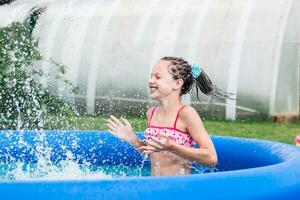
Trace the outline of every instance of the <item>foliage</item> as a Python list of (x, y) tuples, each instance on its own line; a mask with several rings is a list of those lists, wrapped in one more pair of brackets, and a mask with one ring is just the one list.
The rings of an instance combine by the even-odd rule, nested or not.
[(12, 3), (11, 2), (15, 0), (0, 0), (0, 5)]
[(42, 60), (42, 56), (38, 49), (38, 42), (30, 33), (29, 27), (19, 22), (15, 22), (8, 26), (9, 27), (0, 28), (0, 108), (0, 129), (37, 129), (44, 128), (44, 121), (48, 114), (69, 117), (75, 115), (75, 110), (61, 99), (51, 93), (37, 81), (43, 77), (48, 79), (52, 77), (63, 82), (71, 88), (72, 92), (76, 92), (76, 88), (67, 80), (62, 77), (65, 72), (65, 67), (52, 61), (53, 67), (57, 68), (58, 75), (46, 74), (41, 70), (34, 66), (38, 61)]

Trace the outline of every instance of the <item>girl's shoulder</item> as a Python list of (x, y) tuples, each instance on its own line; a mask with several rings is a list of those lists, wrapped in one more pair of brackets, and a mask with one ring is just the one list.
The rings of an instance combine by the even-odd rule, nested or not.
[(200, 117), (199, 116), (199, 115), (195, 108), (191, 106), (187, 105), (185, 105), (181, 110), (179, 114), (179, 117), (184, 120), (185, 119), (192, 118), (196, 116)]

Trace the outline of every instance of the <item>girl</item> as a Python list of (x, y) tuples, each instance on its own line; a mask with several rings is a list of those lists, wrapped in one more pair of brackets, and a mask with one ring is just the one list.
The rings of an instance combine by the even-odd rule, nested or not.
[[(200, 89), (203, 93), (212, 97), (224, 101), (229, 95), (223, 92), (213, 85), (208, 77), (197, 64), (190, 64), (182, 58), (172, 57), (163, 57), (153, 68), (150, 77), (149, 83), (150, 97), (154, 100), (158, 102), (158, 106), (150, 108), (147, 112), (148, 127), (145, 131), (145, 140), (141, 141), (132, 130), (131, 125), (126, 119), (122, 118), (120, 120), (112, 116), (108, 119), (107, 124), (109, 130), (112, 134), (129, 143), (143, 153), (150, 154), (151, 166), (151, 174), (157, 176), (166, 175), (189, 174), (191, 173), (190, 161), (194, 161), (207, 166), (215, 167), (217, 163), (217, 155), (213, 144), (198, 114), (194, 108), (181, 103), (180, 97), (190, 91), (193, 85), (196, 85), (197, 95), (198, 100), (198, 89)], [(199, 145), (199, 148), (194, 148), (195, 143)]]

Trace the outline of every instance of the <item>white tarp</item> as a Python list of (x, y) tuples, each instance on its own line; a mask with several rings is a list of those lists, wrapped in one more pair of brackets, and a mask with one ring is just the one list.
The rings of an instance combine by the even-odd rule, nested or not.
[[(300, 0), (236, 0), (232, 1), (218, 0), (89, 0), (42, 1), (17, 1), (7, 6), (0, 6), (0, 25), (7, 24), (8, 20), (23, 18), (26, 13), (14, 10), (30, 11), (30, 6), (43, 6), (47, 9), (42, 13), (34, 30), (34, 35), (39, 38), (40, 49), (45, 58), (64, 63), (68, 67), (67, 78), (79, 85), (81, 89), (80, 95), (76, 97), (84, 102), (88, 112), (92, 113), (98, 109), (96, 100), (108, 98), (131, 102), (149, 102), (147, 91), (147, 83), (150, 69), (157, 60), (164, 56), (180, 56), (190, 61), (198, 61), (214, 82), (222, 89), (236, 94), (236, 101), (230, 100), (224, 103), (214, 103), (206, 107), (210, 99), (201, 95), (202, 101), (198, 103), (195, 92), (184, 98), (187, 103), (191, 103), (195, 106), (214, 115), (223, 116), (229, 119), (260, 113), (268, 115), (277, 115), (282, 114), (297, 115), (299, 111), (299, 68), (300, 52), (299, 48), (300, 36)], [(49, 83), (49, 87), (59, 93), (64, 94), (64, 90), (54, 83)], [(47, 71), (51, 70), (46, 62), (41, 64), (42, 68)], [(9, 19), (4, 17), (13, 12)]]

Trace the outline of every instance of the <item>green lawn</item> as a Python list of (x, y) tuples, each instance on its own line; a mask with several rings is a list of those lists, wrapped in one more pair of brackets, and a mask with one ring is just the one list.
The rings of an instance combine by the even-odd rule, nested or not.
[(250, 122), (234, 121), (236, 122), (230, 121), (219, 121), (205, 120), (204, 123), (206, 128), (211, 135), (216, 135), (229, 136), (240, 137), (251, 138), (264, 139), (274, 141), (282, 142), (291, 144), (295, 145), (295, 137), (300, 134), (300, 123), (275, 123), (267, 121), (261, 122)]
[[(234, 121), (218, 120), (205, 119), (203, 122), (209, 134), (212, 135), (230, 136), (239, 137), (251, 138), (264, 139), (273, 141), (277, 141), (291, 144), (295, 144), (294, 140), (296, 135), (300, 135), (300, 122), (296, 123), (275, 123), (268, 121)], [(97, 117), (83, 116), (75, 118), (69, 122), (69, 126), (75, 129), (84, 130), (106, 130), (105, 117)], [(134, 131), (142, 131), (146, 129), (147, 123), (145, 118), (141, 118), (127, 117), (132, 124)], [(54, 127), (59, 129), (63, 129), (63, 127)]]

